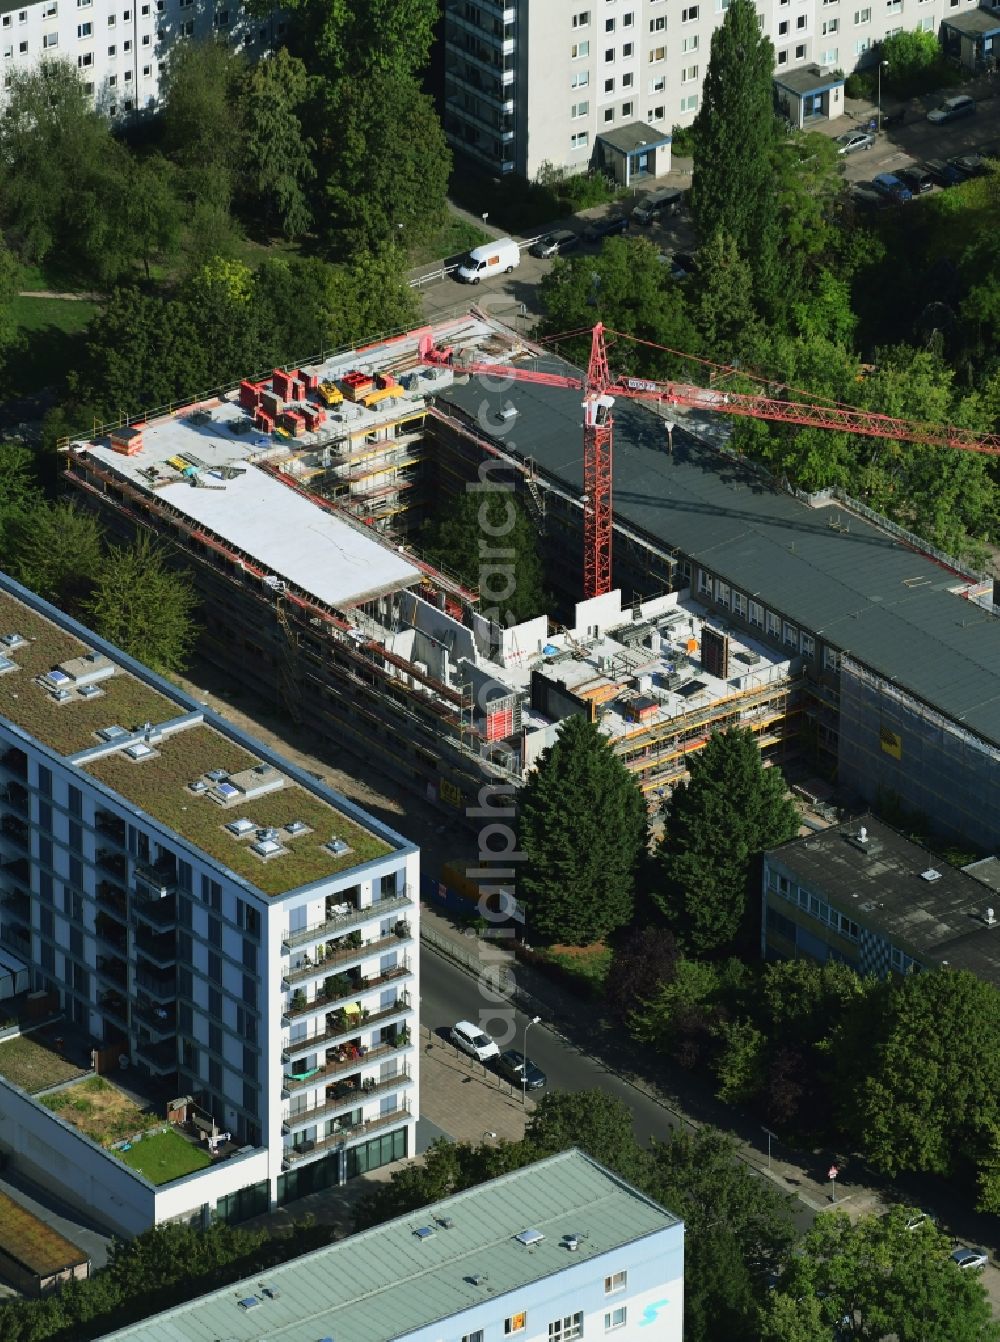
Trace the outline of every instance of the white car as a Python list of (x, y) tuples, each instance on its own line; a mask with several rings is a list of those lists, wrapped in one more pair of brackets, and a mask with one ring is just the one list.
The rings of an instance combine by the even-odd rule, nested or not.
[(450, 1034), (451, 1041), (463, 1052), (481, 1062), (500, 1056), (500, 1050), (496, 1042), (487, 1034), (474, 1024), (466, 1020), (461, 1020), (452, 1027)]
[(960, 1270), (983, 1270), (987, 1265), (989, 1260), (988, 1253), (984, 1248), (971, 1248), (960, 1246), (951, 1254), (951, 1258), (956, 1264)]
[(838, 147), (837, 151), (840, 156), (869, 149), (875, 144), (875, 138), (871, 133), (860, 131), (854, 131), (837, 136), (835, 142)]

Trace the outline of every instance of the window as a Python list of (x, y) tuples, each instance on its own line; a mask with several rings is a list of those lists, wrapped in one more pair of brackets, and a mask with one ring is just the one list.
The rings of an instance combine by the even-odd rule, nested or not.
[(606, 1332), (614, 1331), (625, 1326), (627, 1318), (627, 1306), (621, 1306), (613, 1310), (605, 1313), (604, 1320), (604, 1327)]
[(613, 93), (615, 88), (615, 77), (605, 78), (604, 85), (604, 89), (605, 93)]
[(778, 32), (779, 37), (783, 37), (787, 35), (789, 30), (789, 23), (787, 20), (779, 21)]
[(827, 20), (823, 21), (821, 30), (823, 36), (834, 34), (839, 31), (839, 18), (832, 18)]
[(812, 637), (803, 632), (800, 635), (800, 651), (804, 658), (813, 659), (815, 654), (815, 643)]
[(831, 671), (835, 671), (839, 670), (840, 662), (840, 653), (829, 647), (825, 647), (823, 655), (823, 665), (825, 670)]
[(589, 133), (585, 131), (574, 133), (571, 137), (571, 149), (577, 149), (586, 147), (589, 142)]
[(634, 85), (634, 74), (630, 73), (624, 73), (621, 81), (623, 89), (628, 88), (632, 88)]
[(582, 70), (573, 73), (571, 76), (571, 89), (589, 86), (589, 70)]
[(798, 16), (796, 22), (796, 26), (797, 30), (803, 30), (806, 28), (807, 20), (807, 16), (803, 14)]
[(113, 44), (109, 45), (107, 51), (108, 57), (116, 57), (117, 46)]
[(604, 1293), (607, 1295), (615, 1294), (627, 1288), (627, 1269), (612, 1273), (604, 1278)]
[(658, 63), (664, 61), (666, 56), (666, 48), (661, 46), (651, 50), (649, 54), (649, 63)]
[(12, 17), (9, 13), (2, 16), (2, 26), (5, 28), (12, 26)]
[(681, 83), (690, 82), (698, 79), (699, 75), (699, 65), (690, 65), (692, 66), (682, 67), (680, 73), (680, 79)]
[(902, 13), (903, 7), (902, 0), (886, 0), (886, 11), (890, 14), (897, 14)]
[(659, 105), (651, 109), (650, 116), (651, 121), (662, 121), (665, 117), (665, 105)]
[(476, 1332), (463, 1335), (462, 1342), (484, 1342), (484, 1333), (482, 1329), (474, 1331)]
[(622, 28), (629, 28), (633, 26), (633, 21), (634, 17), (631, 11), (622, 15)]
[(133, 44), (131, 39), (126, 39), (123, 43), (123, 51), (127, 53), (131, 51)]
[(605, 20), (605, 33), (614, 33), (616, 25), (615, 19), (612, 17)]
[(933, 18), (925, 18), (918, 21), (918, 31), (927, 32), (934, 32), (934, 22)]
[(783, 642), (792, 647), (797, 648), (799, 642), (798, 631), (796, 627), (788, 622), (783, 622)]
[(116, 17), (113, 13), (107, 16), (107, 26), (110, 28), (114, 28), (116, 25)]
[(148, 47), (151, 43), (151, 35), (147, 34), (142, 36), (141, 43), (142, 47)]
[(699, 103), (699, 95), (695, 94), (690, 94), (680, 100), (680, 113), (697, 110)]
[(696, 21), (699, 16), (699, 6), (695, 5), (682, 9), (681, 14), (681, 22), (686, 23)]
[(718, 604), (728, 608), (730, 603), (730, 588), (728, 584), (717, 578), (715, 585), (715, 599)]
[(855, 45), (855, 51), (857, 55), (862, 55), (872, 49), (873, 41), (871, 37), (867, 37), (858, 40)]
[(795, 48), (795, 59), (799, 60), (805, 58), (806, 49), (804, 45), (797, 45)]
[(649, 93), (654, 94), (665, 91), (666, 80), (665, 76), (661, 75), (649, 81)]
[(571, 118), (576, 119), (588, 115), (589, 111), (589, 101), (585, 101), (576, 103), (571, 106)]
[(572, 16), (572, 25), (573, 29), (589, 26), (590, 20), (590, 10), (585, 10), (578, 12)]
[(613, 107), (609, 107), (604, 110), (603, 117), (605, 124), (613, 123), (615, 116), (615, 110)]
[(45, 19), (56, 17), (58, 10), (57, 0), (47, 0), (42, 9), (42, 17)]
[(622, 55), (623, 59), (629, 59), (633, 56), (634, 50), (634, 43), (629, 42), (622, 45)]
[(871, 11), (870, 7), (865, 7), (854, 12), (854, 25), (861, 25), (871, 22)]
[(732, 597), (732, 608), (735, 614), (743, 618), (746, 616), (747, 599), (744, 594), (733, 590)]
[(126, 24), (131, 21), (131, 11), (127, 9), (123, 13), (123, 20)]
[(524, 1331), (526, 1327), (526, 1311), (521, 1311), (505, 1319), (504, 1326), (504, 1335), (508, 1336)]
[(633, 102), (629, 101), (622, 104), (622, 113), (623, 117), (630, 117), (634, 115), (634, 106)]
[(711, 577), (707, 571), (699, 569), (698, 586), (698, 590), (699, 594), (711, 595), (712, 590), (712, 581)]
[(571, 59), (581, 59), (589, 57), (589, 41), (571, 44)]
[(766, 631), (768, 635), (777, 638), (780, 636), (781, 623), (779, 618), (774, 612), (766, 611)]
[(88, 38), (92, 36), (92, 23), (89, 22), (79, 24), (77, 29), (78, 39)]
[(43, 36), (43, 49), (48, 49), (55, 48), (58, 44), (58, 34), (54, 33), (50, 33)]
[(681, 49), (682, 53), (687, 53), (699, 50), (699, 39), (698, 35), (690, 35), (683, 38), (681, 44)]
[(583, 1336), (583, 1324), (584, 1316), (581, 1310), (572, 1315), (550, 1322), (548, 1326), (548, 1334), (549, 1342), (570, 1342)]
[(615, 50), (613, 47), (605, 49), (604, 56), (604, 61), (608, 63), (615, 61)]
[(837, 64), (839, 52), (839, 47), (825, 48), (821, 53), (820, 59), (822, 64), (833, 66)]
[(650, 20), (649, 25), (649, 31), (653, 33), (665, 32), (667, 25), (666, 16), (661, 15)]

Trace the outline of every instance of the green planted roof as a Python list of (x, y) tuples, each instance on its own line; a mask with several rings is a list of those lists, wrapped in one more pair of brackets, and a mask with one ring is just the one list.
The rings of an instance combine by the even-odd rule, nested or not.
[[(523, 1288), (587, 1258), (603, 1254), (679, 1224), (678, 1219), (575, 1149), (544, 1160), (164, 1313), (108, 1336), (104, 1342), (255, 1342), (316, 1342), (326, 1336), (341, 1342), (387, 1342)], [(545, 1237), (530, 1248), (514, 1237), (531, 1228)], [(570, 1234), (579, 1238), (577, 1253), (571, 1257), (562, 1240)], [(262, 1286), (278, 1293), (277, 1298), (265, 1296)], [(418, 1236), (421, 1228), (433, 1228), (431, 1235)], [(477, 1274), (488, 1280), (474, 1285)]]

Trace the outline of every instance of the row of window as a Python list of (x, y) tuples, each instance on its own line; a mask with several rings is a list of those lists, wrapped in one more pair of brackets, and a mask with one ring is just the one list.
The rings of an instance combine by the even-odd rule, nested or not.
[[(590, 57), (590, 43), (585, 41), (572, 44), (570, 51), (571, 59), (579, 61)], [(662, 64), (667, 58), (667, 47), (662, 45), (651, 48), (648, 53), (647, 62), (651, 65)], [(604, 51), (603, 59), (605, 64), (615, 63), (616, 58), (615, 48), (609, 48)], [(621, 53), (623, 61), (629, 59), (634, 55), (633, 44), (629, 43), (623, 45)], [(697, 38), (683, 40), (681, 49), (685, 51), (697, 49)], [(627, 78), (631, 87), (631, 76), (623, 76), (623, 87)]]
[[(548, 1323), (548, 1342), (574, 1342), (584, 1336), (584, 1316), (582, 1310)], [(625, 1327), (627, 1323), (627, 1306), (619, 1306), (604, 1313), (604, 1332), (611, 1332)], [(525, 1332), (527, 1313), (523, 1311), (511, 1316), (504, 1321), (504, 1336), (512, 1336)], [(480, 1329), (463, 1336), (462, 1342), (484, 1342), (484, 1331)]]
[[(614, 33), (619, 25), (623, 29), (633, 28), (635, 15), (630, 10), (617, 18), (613, 16), (606, 17), (604, 21), (604, 30), (606, 34)], [(591, 19), (591, 11), (585, 10), (573, 15), (571, 25), (574, 30), (589, 26)], [(666, 31), (667, 19), (664, 14), (650, 19), (648, 27), (650, 33), (654, 34)], [(696, 21), (699, 14), (699, 5), (689, 5), (681, 10), (681, 23)]]
[[(711, 599), (755, 628), (764, 631), (768, 637), (780, 641), (792, 654), (797, 653), (810, 662), (815, 659), (815, 638), (802, 630), (720, 579), (714, 579), (706, 570), (699, 570), (698, 593)], [(823, 661), (825, 670), (836, 670), (839, 666), (839, 654), (831, 648), (824, 648)]]
[(860, 929), (857, 923), (831, 906), (824, 900), (810, 893), (800, 886), (792, 886), (789, 878), (770, 872), (770, 886), (777, 894), (849, 940), (857, 944), (860, 938)]

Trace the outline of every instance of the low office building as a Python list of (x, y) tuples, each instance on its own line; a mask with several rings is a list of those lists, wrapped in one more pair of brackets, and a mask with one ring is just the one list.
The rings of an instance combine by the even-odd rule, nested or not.
[(867, 814), (773, 849), (764, 856), (761, 947), (764, 958), (807, 958), (845, 962), (861, 974), (884, 975), (944, 967), (968, 970), (1000, 986), (1000, 863), (992, 857), (958, 870), (872, 816)]
[(8, 1195), (0, 1192), (0, 1280), (29, 1296), (40, 1296), (71, 1280), (83, 1280), (89, 1276), (91, 1264), (87, 1254)]
[(105, 1342), (254, 1342), (265, 1336), (293, 1342), (481, 1342), (563, 1342), (601, 1337), (682, 1342), (684, 1223), (582, 1153), (572, 1149), (392, 1221), (110, 1335)]
[[(0, 1149), (17, 1167), (118, 1231), (130, 1235), (166, 1219), (238, 1218), (412, 1153), (417, 1104), (416, 1019), (419, 873), (416, 849), (363, 811), (36, 597), (3, 578), (0, 596), (0, 943), (31, 968), (31, 989), (46, 996), (61, 1025), (0, 1042)], [(139, 1126), (105, 1138), (109, 1103)], [(44, 1091), (65, 1081), (80, 1087), (78, 1104)], [(89, 1073), (120, 1072), (119, 1094)], [(150, 1104), (126, 1106), (137, 1090)]]

